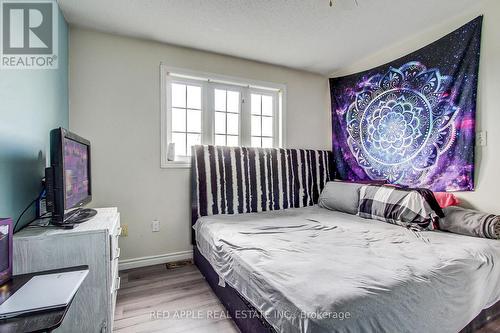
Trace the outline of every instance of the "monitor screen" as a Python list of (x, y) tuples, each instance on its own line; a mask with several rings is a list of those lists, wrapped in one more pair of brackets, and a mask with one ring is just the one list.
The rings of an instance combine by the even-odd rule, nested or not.
[(89, 195), (89, 172), (88, 168), (89, 156), (89, 147), (83, 144), (65, 137), (63, 140), (64, 169), (65, 195), (65, 208), (67, 209), (72, 208)]

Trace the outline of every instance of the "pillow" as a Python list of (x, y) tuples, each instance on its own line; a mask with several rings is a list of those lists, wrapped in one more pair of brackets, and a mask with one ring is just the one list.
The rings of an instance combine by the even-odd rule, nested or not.
[(436, 200), (441, 208), (445, 208), (451, 206), (456, 206), (460, 204), (459, 200), (454, 194), (445, 192), (434, 192), (434, 196)]
[(451, 206), (444, 209), (445, 217), (439, 221), (439, 225), (440, 229), (459, 234), (477, 237), (499, 239), (500, 237), (500, 216), (485, 213), (470, 209), (455, 206)]
[(368, 185), (361, 187), (358, 211), (358, 216), (369, 219), (373, 219), (403, 226), (416, 230), (433, 230), (438, 227), (437, 221), (439, 216), (443, 216), (443, 212), (435, 200), (430, 190), (422, 189), (405, 189), (393, 187)]
[(358, 211), (359, 189), (364, 185), (357, 183), (353, 183), (337, 181), (329, 181), (325, 186), (319, 197), (318, 204), (319, 206), (330, 210), (334, 210), (355, 215)]

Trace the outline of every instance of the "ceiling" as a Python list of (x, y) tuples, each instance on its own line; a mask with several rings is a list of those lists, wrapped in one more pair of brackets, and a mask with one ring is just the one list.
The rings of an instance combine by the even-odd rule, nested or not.
[(395, 44), (439, 24), (448, 19), (459, 16), (478, 3), (474, 0), (356, 0), (334, 0), (333, 6), (329, 7), (329, 0), (58, 0), (65, 17), (70, 24), (111, 33), (141, 38), (239, 57), (324, 74), (332, 73), (390, 45)]

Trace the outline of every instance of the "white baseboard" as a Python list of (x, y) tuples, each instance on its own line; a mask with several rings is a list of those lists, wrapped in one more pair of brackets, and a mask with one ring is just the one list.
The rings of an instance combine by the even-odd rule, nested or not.
[(121, 260), (119, 262), (119, 270), (123, 270), (142, 267), (149, 266), (171, 262), (192, 259), (193, 257), (193, 253), (192, 249), (187, 251), (183, 251), (152, 256), (143, 257)]

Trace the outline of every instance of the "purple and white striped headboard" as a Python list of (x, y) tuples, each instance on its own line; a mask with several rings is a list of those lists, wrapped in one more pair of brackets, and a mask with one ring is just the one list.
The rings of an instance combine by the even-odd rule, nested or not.
[(317, 203), (318, 197), (326, 182), (333, 178), (332, 152), (320, 150), (287, 149), (208, 146), (193, 146), (192, 191), (192, 220), (194, 224), (199, 217), (220, 214), (233, 214), (265, 211), (308, 206)]

